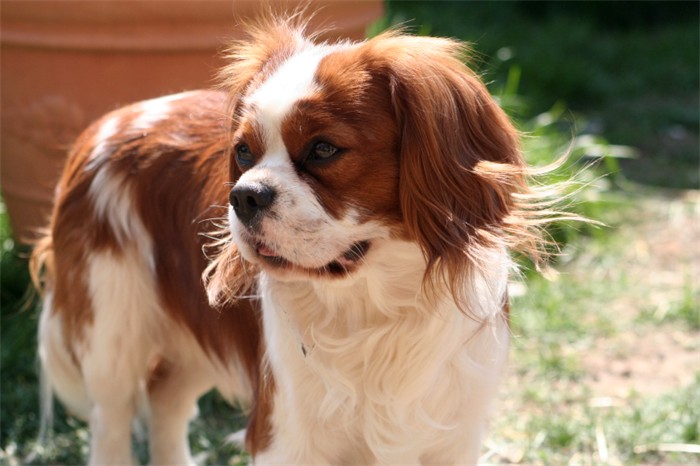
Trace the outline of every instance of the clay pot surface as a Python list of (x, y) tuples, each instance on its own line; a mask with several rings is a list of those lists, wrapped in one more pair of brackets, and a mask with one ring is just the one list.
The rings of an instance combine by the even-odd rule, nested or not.
[[(160, 0), (3, 0), (1, 24), (1, 117), (0, 173), (3, 195), (15, 237), (21, 241), (31, 241), (47, 223), (55, 185), (71, 143), (88, 124), (106, 112), (135, 101), (181, 91), (213, 86), (216, 72), (224, 63), (220, 55), (228, 41), (242, 37), (242, 23), (258, 15), (266, 8), (258, 1)], [(310, 29), (333, 26), (334, 34), (323, 38), (363, 38), (367, 26), (383, 14), (382, 0), (350, 1), (311, 1), (306, 10), (315, 13)], [(293, 10), (307, 1), (267, 2), (276, 11)]]

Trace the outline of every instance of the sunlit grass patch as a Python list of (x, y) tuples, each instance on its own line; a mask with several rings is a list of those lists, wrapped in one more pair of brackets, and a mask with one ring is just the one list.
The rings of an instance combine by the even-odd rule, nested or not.
[(659, 324), (672, 322), (673, 323), (681, 323), (690, 330), (700, 330), (700, 287), (689, 274), (685, 281), (680, 296), (668, 301), (662, 306), (647, 306), (642, 309), (638, 319), (640, 323), (655, 323)]
[(532, 386), (526, 393), (546, 392), (546, 395), (522, 398), (518, 401), (508, 401), (509, 410), (495, 425), (495, 433), (489, 444), (488, 462), (500, 464), (507, 463), (534, 465), (569, 464), (615, 464), (624, 465), (661, 464), (697, 464), (700, 460), (698, 455), (700, 407), (700, 382), (696, 379), (693, 383), (665, 395), (652, 397), (637, 395), (625, 400), (592, 397), (581, 387), (561, 387), (554, 381), (529, 382)]

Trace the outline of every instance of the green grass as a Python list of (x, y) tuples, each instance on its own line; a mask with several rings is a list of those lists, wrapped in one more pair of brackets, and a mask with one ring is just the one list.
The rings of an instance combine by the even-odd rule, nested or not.
[(642, 308), (638, 320), (641, 324), (651, 324), (680, 323), (692, 330), (700, 330), (700, 290), (691, 277), (686, 277), (680, 297), (672, 301), (662, 308), (651, 306)]
[(494, 435), (488, 443), (495, 453), (489, 460), (499, 463), (510, 462), (532, 465), (575, 464), (622, 464), (626, 465), (665, 464), (687, 465), (698, 464), (698, 454), (666, 451), (666, 445), (697, 445), (700, 440), (698, 433), (700, 414), (700, 380), (696, 379), (693, 383), (670, 394), (652, 397), (632, 397), (623, 404), (606, 405), (604, 400), (591, 399), (584, 389), (573, 387), (552, 390), (552, 381), (528, 380), (529, 386), (525, 391), (531, 395), (510, 405), (520, 412), (498, 418)]

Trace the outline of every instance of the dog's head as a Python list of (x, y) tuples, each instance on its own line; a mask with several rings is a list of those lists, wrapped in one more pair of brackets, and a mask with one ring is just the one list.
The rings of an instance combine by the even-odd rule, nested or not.
[(371, 263), (373, 249), (391, 240), (416, 242), (426, 261), (425, 282), (443, 281), (454, 291), (470, 267), (477, 263), (485, 248), (502, 247), (507, 232), (514, 229), (515, 194), (526, 190), (517, 132), (476, 75), (462, 63), (463, 46), (455, 41), (388, 33), (361, 43), (316, 44), (304, 37), (302, 30), (279, 20), (253, 32), (252, 40), (234, 46), (224, 77), (232, 97), (231, 182), (229, 218), (232, 236), (243, 258), (282, 280), (307, 277), (336, 279), (348, 276)]

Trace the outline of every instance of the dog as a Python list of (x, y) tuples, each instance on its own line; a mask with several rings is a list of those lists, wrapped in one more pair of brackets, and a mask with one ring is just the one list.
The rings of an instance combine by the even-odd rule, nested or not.
[(363, 42), (321, 43), (306, 33), (303, 21), (271, 18), (250, 27), (248, 39), (235, 43), (228, 52), (220, 89), (187, 92), (133, 104), (102, 117), (77, 139), (58, 185), (49, 231), (38, 243), (32, 257), (33, 273), (46, 289), (39, 331), (39, 352), (47, 387), (46, 406), (53, 391), (71, 413), (90, 421), (90, 464), (130, 464), (133, 460), (130, 446), (131, 420), (143, 410), (148, 418), (150, 456), (152, 464), (192, 464), (186, 432), (200, 396), (212, 388), (250, 408), (245, 444), (255, 464), (476, 464), (507, 355), (509, 342), (507, 281), (514, 268), (510, 251), (520, 251), (542, 259), (541, 226), (549, 214), (539, 191), (527, 185), (530, 171), (521, 155), (518, 132), (478, 78), (462, 61), (465, 46), (451, 39), (416, 37), (393, 30)]

